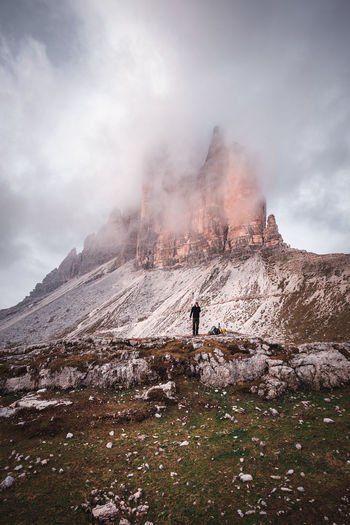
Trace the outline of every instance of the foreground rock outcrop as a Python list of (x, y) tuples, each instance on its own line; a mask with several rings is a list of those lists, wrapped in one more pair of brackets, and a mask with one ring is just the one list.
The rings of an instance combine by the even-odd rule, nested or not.
[[(24, 347), (2, 352), (0, 388), (6, 393), (52, 388), (67, 389), (83, 387), (112, 388), (123, 389), (138, 385), (151, 384), (172, 380), (182, 375), (196, 378), (205, 385), (218, 388), (236, 385), (267, 399), (273, 399), (288, 391), (303, 389), (318, 390), (323, 388), (330, 389), (342, 386), (350, 382), (350, 343), (318, 343), (295, 346), (283, 346), (269, 343), (258, 338), (248, 339), (228, 335), (215, 338), (209, 336), (193, 340), (186, 338), (171, 339), (119, 340), (102, 341), (92, 339), (60, 342), (38, 347)], [(175, 385), (171, 381), (150, 389), (140, 397), (144, 399), (176, 400)], [(9, 412), (22, 405), (18, 404), (3, 411), (2, 415), (7, 417)], [(33, 399), (27, 398), (22, 402), (23, 407), (33, 404)], [(34, 399), (40, 408), (40, 400)]]

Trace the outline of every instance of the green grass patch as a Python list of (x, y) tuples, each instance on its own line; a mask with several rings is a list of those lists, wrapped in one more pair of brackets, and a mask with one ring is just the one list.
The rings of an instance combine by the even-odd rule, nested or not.
[[(179, 404), (167, 405), (160, 418), (154, 418), (156, 401), (146, 402), (135, 399), (136, 390), (116, 392), (91, 389), (63, 392), (48, 392), (42, 395), (49, 399), (59, 397), (71, 400), (73, 405), (37, 411), (24, 411), (2, 423), (0, 433), (2, 480), (10, 471), (16, 478), (16, 486), (0, 494), (0, 523), (15, 524), (88, 524), (93, 520), (78, 507), (86, 500), (93, 501), (92, 490), (103, 491), (108, 498), (121, 497), (131, 508), (136, 505), (127, 499), (140, 487), (142, 491), (141, 503), (149, 505), (148, 513), (142, 517), (126, 514), (131, 523), (144, 524), (147, 519), (155, 524), (234, 523), (322, 523), (326, 515), (331, 523), (346, 523), (349, 519), (350, 453), (349, 449), (350, 387), (331, 392), (297, 393), (268, 403), (229, 387), (224, 391), (205, 387), (197, 382), (178, 378)], [(240, 472), (252, 474), (253, 481), (245, 484), (238, 479)], [(226, 412), (235, 416), (236, 422), (222, 418)], [(327, 425), (323, 421), (323, 417), (330, 417), (336, 422)], [(276, 418), (268, 411), (272, 407), (280, 412)], [(72, 439), (66, 439), (67, 431), (74, 434)], [(243, 522), (237, 511), (245, 513)], [(24, 465), (22, 469), (14, 471), (18, 464)], [(110, 441), (113, 445), (110, 450), (105, 445)], [(3, 397), (2, 404), (8, 403), (8, 397)], [(297, 450), (296, 443), (300, 443), (303, 449)], [(27, 473), (22, 479), (18, 477), (21, 472)], [(302, 485), (304, 492), (296, 490)]]

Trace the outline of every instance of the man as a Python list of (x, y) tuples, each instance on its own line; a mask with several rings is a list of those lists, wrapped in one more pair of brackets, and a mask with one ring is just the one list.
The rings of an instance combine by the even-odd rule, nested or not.
[(199, 322), (200, 312), (201, 310), (197, 301), (193, 307), (192, 307), (190, 315), (190, 319), (193, 318), (193, 336), (198, 335)]

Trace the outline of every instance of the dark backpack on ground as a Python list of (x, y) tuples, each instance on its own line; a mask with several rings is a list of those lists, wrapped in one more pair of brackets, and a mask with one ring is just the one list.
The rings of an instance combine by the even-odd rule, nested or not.
[(220, 330), (215, 326), (214, 326), (210, 329), (209, 334), (212, 335), (216, 335), (220, 334)]

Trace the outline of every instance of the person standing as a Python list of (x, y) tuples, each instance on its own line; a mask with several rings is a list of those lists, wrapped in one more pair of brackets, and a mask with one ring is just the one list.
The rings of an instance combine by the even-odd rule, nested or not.
[(193, 336), (198, 335), (199, 322), (200, 312), (201, 310), (197, 301), (193, 307), (192, 307), (190, 315), (190, 320), (192, 316), (193, 324)]

